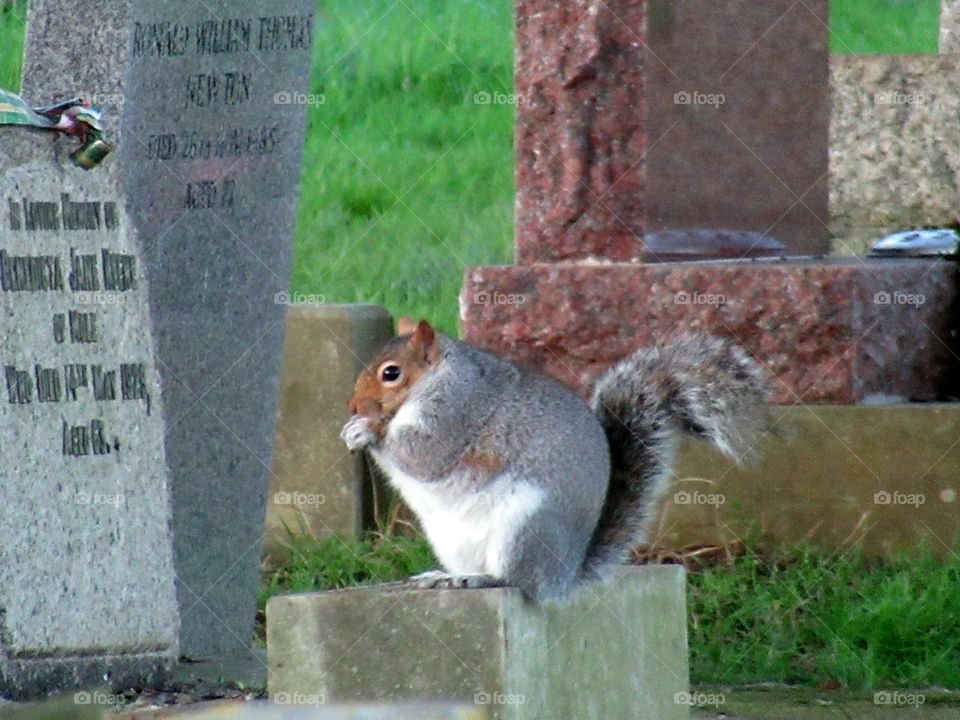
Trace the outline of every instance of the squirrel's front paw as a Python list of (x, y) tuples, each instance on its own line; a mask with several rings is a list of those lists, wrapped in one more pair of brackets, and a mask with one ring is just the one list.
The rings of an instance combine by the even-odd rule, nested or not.
[(340, 436), (351, 452), (364, 449), (378, 440), (378, 436), (371, 426), (371, 422), (369, 418), (363, 416), (355, 415), (344, 426), (341, 431)]
[(502, 582), (490, 576), (477, 574), (471, 575), (453, 574), (438, 570), (431, 570), (410, 577), (405, 582), (408, 586), (419, 589), (470, 589), (496, 587), (502, 586)]

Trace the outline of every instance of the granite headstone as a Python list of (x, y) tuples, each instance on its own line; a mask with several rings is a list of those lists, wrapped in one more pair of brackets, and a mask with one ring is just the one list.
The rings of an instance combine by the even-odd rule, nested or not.
[[(519, 0), (516, 5), (516, 255), (519, 264), (586, 260), (629, 262), (653, 260), (645, 235), (667, 231), (699, 234), (706, 230), (739, 231), (773, 237), (787, 245), (793, 255), (827, 250), (829, 109), (827, 0), (799, 3), (787, 0), (751, 4), (729, 0), (707, 3), (696, 0), (611, 0), (605, 3)], [(719, 257), (706, 250), (700, 257)]]
[(960, 0), (942, 0), (941, 6), (939, 36), (939, 53), (954, 53), (960, 50)]
[[(23, 91), (28, 98), (74, 93), (76, 78), (93, 77), (106, 91), (104, 106), (122, 109), (116, 165), (144, 250), (160, 372), (164, 387), (168, 462), (172, 478), (174, 545), (182, 626), (181, 651), (191, 658), (209, 657), (247, 648), (252, 641), (260, 554), (282, 352), (285, 306), (275, 299), (288, 288), (306, 104), (322, 100), (306, 94), (310, 66), (315, 3), (305, 0), (213, 1), (186, 4), (139, 0), (110, 0), (97, 6), (98, 24), (113, 28), (76, 34), (76, 14), (86, 3), (37, 0), (31, 3)], [(99, 91), (81, 83), (84, 92)], [(90, 37), (103, 42), (91, 47)]]
[(150, 685), (163, 677), (178, 658), (178, 620), (170, 528), (170, 489), (164, 459), (163, 411), (148, 312), (147, 285), (138, 241), (120, 193), (107, 172), (82, 170), (70, 164), (68, 142), (50, 132), (0, 127), (0, 321), (3, 336), (0, 437), (5, 456), (0, 478), (4, 496), (0, 517), (0, 694), (17, 697), (86, 684)]

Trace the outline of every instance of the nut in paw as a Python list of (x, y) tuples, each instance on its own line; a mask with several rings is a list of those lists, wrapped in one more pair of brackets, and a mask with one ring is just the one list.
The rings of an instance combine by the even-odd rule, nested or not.
[(340, 436), (350, 450), (354, 452), (364, 449), (373, 443), (377, 440), (377, 435), (370, 426), (370, 422), (368, 418), (361, 416), (354, 416), (346, 423), (341, 431)]

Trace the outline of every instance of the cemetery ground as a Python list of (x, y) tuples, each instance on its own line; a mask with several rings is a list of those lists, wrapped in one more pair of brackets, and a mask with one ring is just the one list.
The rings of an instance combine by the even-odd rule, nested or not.
[[(512, 252), (513, 193), (510, 2), (410, 2), (398, 10), (381, 1), (359, 3), (321, 3), (303, 172), (293, 291), (322, 296), (328, 302), (369, 302), (385, 305), (394, 312), (434, 318), (447, 331), (456, 332), (457, 296), (464, 266), (509, 263)], [(688, 599), (692, 680), (705, 695), (728, 693), (727, 710), (746, 717), (833, 717), (836, 704), (876, 711), (874, 692), (934, 687), (960, 691), (960, 558), (937, 558), (933, 549), (883, 561), (860, 557), (855, 550), (818, 552), (807, 548), (774, 548), (759, 552), (753, 542), (698, 564), (691, 560)], [(261, 602), (280, 592), (325, 589), (401, 578), (434, 565), (425, 541), (391, 526), (361, 542), (294, 540), (291, 560), (280, 570), (265, 574)], [(848, 0), (832, 4), (833, 51), (933, 52), (936, 44), (937, 2), (929, 0)], [(0, 27), (0, 86), (16, 88), (21, 48), (23, 2), (4, 2)], [(953, 703), (952, 695), (923, 690), (925, 717), (936, 718)], [(759, 689), (731, 692), (735, 686), (783, 682), (803, 687), (794, 691)], [(500, 27), (502, 33), (476, 32), (476, 27)], [(703, 717), (716, 717), (706, 702)]]

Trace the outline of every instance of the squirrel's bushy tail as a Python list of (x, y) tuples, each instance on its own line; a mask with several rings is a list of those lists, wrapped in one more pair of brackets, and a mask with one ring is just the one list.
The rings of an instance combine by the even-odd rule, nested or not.
[(640, 350), (612, 367), (596, 383), (591, 403), (608, 437), (611, 455), (611, 476), (606, 501), (585, 561), (584, 572), (587, 577), (601, 576), (606, 568), (624, 561), (631, 549), (650, 539), (645, 535), (667, 487), (680, 434), (684, 431), (708, 440), (736, 462), (750, 454), (751, 445), (769, 425), (765, 402), (767, 383), (764, 371), (741, 347), (726, 338), (686, 334), (670, 345)]

